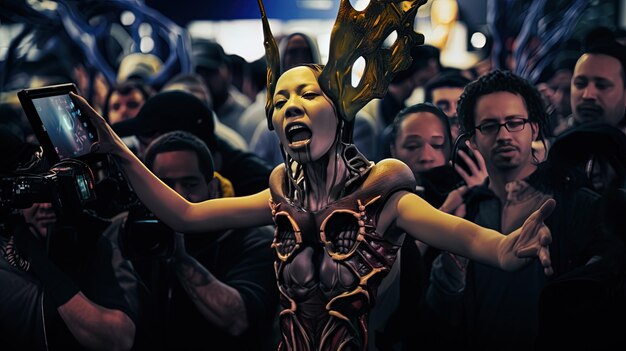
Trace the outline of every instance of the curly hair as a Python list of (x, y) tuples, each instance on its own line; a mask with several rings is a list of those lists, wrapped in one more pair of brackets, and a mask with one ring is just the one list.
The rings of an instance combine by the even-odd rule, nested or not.
[(523, 99), (527, 109), (529, 120), (535, 123), (539, 126), (539, 132), (538, 139), (542, 141), (548, 126), (548, 116), (543, 100), (539, 91), (525, 79), (508, 71), (499, 70), (495, 70), (480, 77), (476, 80), (467, 85), (459, 100), (457, 111), (462, 134), (471, 135), (475, 132), (475, 111), (478, 100), (481, 96), (499, 92), (509, 92), (518, 95)]

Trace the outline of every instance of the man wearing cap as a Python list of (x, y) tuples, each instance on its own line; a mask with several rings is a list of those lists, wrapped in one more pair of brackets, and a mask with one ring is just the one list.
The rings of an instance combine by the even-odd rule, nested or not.
[(205, 40), (197, 40), (192, 45), (192, 53), (195, 64), (195, 72), (201, 75), (210, 91), (213, 102), (213, 107), (219, 119), (225, 124), (234, 130), (238, 130), (238, 122), (240, 117), (250, 102), (248, 98), (237, 90), (231, 83), (232, 78), (232, 74), (228, 57), (221, 46), (216, 42)]
[(232, 182), (235, 194), (239, 196), (257, 193), (267, 187), (271, 168), (257, 156), (249, 152), (234, 149), (226, 142), (214, 134), (213, 112), (200, 100), (191, 94), (183, 91), (168, 91), (156, 94), (147, 100), (135, 118), (111, 125), (115, 132), (122, 137), (136, 135), (140, 141), (141, 147), (140, 154), (151, 141), (164, 133), (176, 130), (191, 132), (205, 142), (213, 154), (216, 169), (219, 173)]

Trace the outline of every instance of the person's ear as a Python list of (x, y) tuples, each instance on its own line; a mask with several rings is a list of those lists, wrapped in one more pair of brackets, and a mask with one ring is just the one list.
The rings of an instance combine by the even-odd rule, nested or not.
[(535, 122), (531, 122), (529, 123), (532, 129), (532, 139), (533, 141), (537, 140), (539, 133), (539, 127), (537, 123)]

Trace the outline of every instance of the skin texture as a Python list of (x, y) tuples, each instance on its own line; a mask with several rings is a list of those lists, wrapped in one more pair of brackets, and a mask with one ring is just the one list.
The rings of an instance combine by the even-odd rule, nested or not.
[[(490, 185), (501, 198), (506, 197), (502, 192), (506, 183), (518, 179), (523, 179), (529, 175), (537, 168), (532, 159), (532, 141), (536, 139), (539, 127), (534, 123), (527, 123), (522, 131), (514, 132), (509, 132), (505, 127), (501, 127), (497, 134), (485, 135), (477, 130), (471, 140), (473, 145), (484, 158), (490, 179)], [(503, 123), (509, 120), (520, 119), (528, 119), (528, 113), (523, 98), (518, 95), (508, 92), (498, 92), (482, 96), (477, 100), (475, 121), (477, 126), (487, 123)]]
[[(324, 95), (313, 72), (305, 67), (295, 67), (290, 75), (284, 75), (278, 80), (275, 95), (273, 100), (274, 108), (272, 123), (281, 143), (292, 158), (299, 162), (309, 162), (320, 158), (328, 152), (333, 145), (333, 141), (336, 136), (336, 128), (338, 121), (330, 99)], [(306, 141), (294, 142), (289, 140), (287, 131), (292, 125), (302, 124), (311, 131), (312, 137)], [(294, 80), (300, 84), (294, 85)], [(315, 116), (314, 120), (311, 116)]]
[(613, 57), (601, 54), (583, 54), (577, 62), (571, 83), (571, 105), (575, 120), (580, 123), (591, 121), (601, 121), (617, 127), (623, 127), (626, 102), (626, 91), (624, 87), (622, 66), (619, 61)]
[(145, 101), (142, 94), (139, 90), (134, 90), (126, 95), (122, 95), (117, 92), (112, 93), (109, 102), (109, 120), (111, 124), (134, 118), (137, 114)]
[(419, 177), (419, 173), (426, 171), (432, 168), (445, 165), (447, 161), (444, 151), (444, 141), (445, 135), (444, 130), (444, 126), (436, 116), (429, 112), (418, 112), (408, 116), (403, 120), (396, 138), (395, 142), (392, 146), (391, 151), (392, 156), (404, 162), (409, 166), (416, 177)]
[(199, 168), (198, 157), (192, 150), (178, 150), (159, 153), (155, 156), (152, 168), (153, 173), (188, 201), (193, 202), (199, 202), (209, 199), (209, 182)]
[(456, 140), (459, 134), (459, 127), (458, 122), (453, 123), (454, 119), (456, 122), (457, 114), (456, 109), (458, 100), (461, 95), (463, 91), (463, 88), (453, 87), (441, 87), (432, 90), (432, 99), (433, 103), (443, 111), (450, 119), (451, 131), (453, 140)]
[[(381, 206), (375, 229), (367, 229), (376, 235), (381, 235), (394, 225), (415, 238), (436, 247), (449, 251), (507, 270), (517, 270), (539, 256), (547, 274), (551, 274), (551, 265), (547, 246), (551, 240), (550, 233), (542, 222), (554, 209), (554, 200), (548, 201), (524, 223), (523, 227), (506, 236), (437, 210), (412, 192), (400, 190), (389, 196)], [(98, 129), (100, 142), (94, 151), (112, 153), (117, 159), (139, 197), (162, 220), (176, 231), (189, 233), (273, 224), (274, 214), (268, 203), (272, 196), (269, 189), (251, 196), (217, 199), (196, 203), (190, 203), (163, 183), (142, 164), (104, 122), (80, 97), (75, 98), (84, 111), (88, 111)], [(282, 91), (286, 91), (290, 99), (273, 116), (274, 126), (282, 142), (287, 142), (285, 129), (293, 118), (300, 118), (312, 132), (307, 151), (300, 151), (298, 147), (287, 147), (287, 153), (300, 160), (305, 170), (303, 175), (304, 189), (304, 199), (292, 199), (307, 211), (321, 210), (339, 200), (349, 176), (342, 158), (336, 156), (340, 146), (331, 131), (337, 129), (337, 117), (328, 99), (322, 95), (309, 100), (301, 92), (303, 82), (311, 83), (310, 90), (321, 91), (318, 84), (313, 82), (303, 66), (285, 72), (279, 82), (273, 102), (284, 98)], [(315, 275), (328, 269), (332, 272), (352, 272), (343, 268), (339, 258), (330, 260), (325, 253), (322, 257), (327, 266), (316, 267), (319, 271), (309, 273)], [(383, 237), (386, 242), (393, 245), (401, 243), (402, 235), (396, 231), (392, 231), (396, 237)], [(393, 163), (398, 171), (410, 174), (410, 170), (398, 161), (387, 161)], [(296, 256), (306, 260), (311, 247), (305, 247)], [(329, 318), (324, 307), (312, 313)], [(291, 109), (302, 109), (301, 113), (294, 116), (287, 112)], [(329, 128), (324, 133), (332, 136), (318, 135), (322, 127)], [(284, 172), (284, 165), (279, 165), (274, 172)], [(325, 296), (329, 299), (341, 295), (341, 291), (334, 291), (339, 295)], [(376, 289), (377, 283), (365, 283)], [(282, 330), (283, 335), (291, 333), (288, 329)], [(276, 194), (281, 189), (272, 189)], [(316, 336), (308, 335), (309, 339)]]

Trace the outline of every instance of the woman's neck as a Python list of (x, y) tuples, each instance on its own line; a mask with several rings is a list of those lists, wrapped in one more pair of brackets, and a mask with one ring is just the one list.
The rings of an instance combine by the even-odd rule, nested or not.
[(339, 154), (337, 148), (332, 148), (327, 154), (318, 161), (306, 164), (304, 169), (305, 185), (306, 183), (304, 204), (306, 208), (312, 211), (317, 211), (325, 207), (330, 203), (340, 198), (343, 189), (348, 178), (348, 169), (343, 158)]

